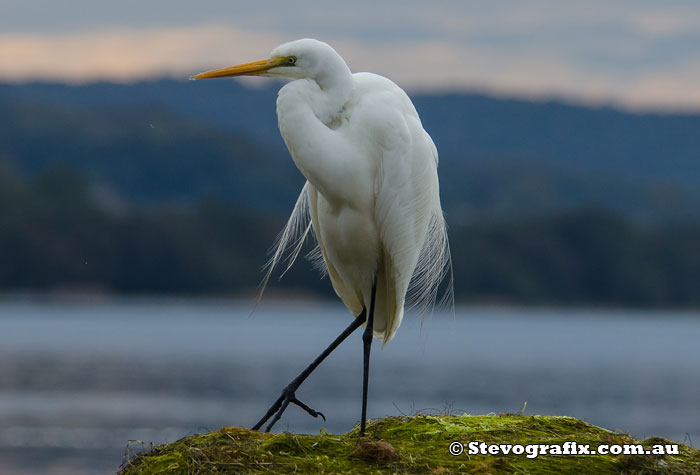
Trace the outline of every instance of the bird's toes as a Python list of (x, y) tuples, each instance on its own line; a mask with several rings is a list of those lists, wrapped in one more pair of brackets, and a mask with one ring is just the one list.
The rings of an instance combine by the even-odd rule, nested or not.
[(316, 418), (320, 416), (325, 422), (326, 420), (325, 415), (319, 411), (317, 411), (307, 405), (299, 400), (292, 394), (290, 401), (298, 406), (304, 410), (310, 415)]

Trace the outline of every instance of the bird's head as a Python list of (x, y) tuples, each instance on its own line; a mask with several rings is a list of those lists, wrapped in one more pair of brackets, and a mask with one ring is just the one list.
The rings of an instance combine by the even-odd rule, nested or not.
[(349, 70), (343, 59), (332, 47), (325, 43), (314, 39), (300, 39), (276, 47), (272, 52), (269, 58), (248, 63), (206, 71), (193, 76), (192, 79), (201, 79), (250, 75), (293, 78), (292, 79), (308, 78), (318, 80), (330, 73), (341, 70), (349, 74)]

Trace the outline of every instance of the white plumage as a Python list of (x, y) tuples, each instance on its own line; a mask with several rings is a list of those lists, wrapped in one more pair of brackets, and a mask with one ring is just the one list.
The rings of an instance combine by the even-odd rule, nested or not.
[(269, 265), (267, 279), (288, 248), (291, 252), (288, 267), (293, 263), (307, 234), (313, 231), (334, 290), (353, 315), (359, 315), (363, 308), (369, 308), (373, 277), (378, 276), (373, 335), (387, 342), (393, 338), (402, 320), (405, 300), (411, 282), (409, 298), (424, 311), (434, 304), (439, 284), (449, 269), (449, 247), (440, 202), (437, 171), (438, 157), (435, 145), (423, 128), (415, 108), (403, 90), (387, 78), (369, 73), (351, 73), (344, 61), (330, 46), (315, 40), (305, 39), (282, 45), (273, 51), (271, 57), (295, 57), (297, 70), (292, 73), (289, 67), (280, 68), (283, 75), (301, 78), (287, 84), (280, 90), (277, 102), (279, 128), (294, 161), (307, 180)]
[[(327, 44), (311, 39), (301, 39), (273, 49), (270, 59), (199, 73), (195, 79), (244, 75), (280, 76), (295, 79), (281, 88), (276, 102), (279, 128), (296, 166), (307, 179), (287, 224), (278, 238), (262, 287), (266, 285), (275, 267), (287, 256), (287, 271), (297, 258), (308, 235), (313, 234), (319, 247), (312, 254), (315, 264), (328, 272), (334, 290), (356, 319), (308, 367), (283, 390), (281, 395), (254, 428), (259, 429), (271, 418), (267, 431), (277, 422), (290, 403), (294, 403), (316, 418), (323, 415), (297, 399), (295, 392), (316, 367), (355, 329), (373, 322), (363, 335), (364, 357), (362, 415), (359, 434), (365, 434), (370, 352), (373, 337), (383, 339), (385, 344), (393, 338), (401, 323), (407, 297), (424, 312), (435, 304), (438, 287), (450, 268), (449, 246), (439, 195), (437, 150), (431, 138), (424, 130), (414, 106), (402, 89), (386, 78), (370, 73), (352, 73), (342, 58)], [(451, 300), (451, 281), (445, 298)]]
[[(450, 268), (449, 245), (440, 202), (437, 170), (438, 157), (435, 145), (423, 128), (414, 106), (404, 91), (387, 78), (371, 73), (352, 73), (340, 55), (326, 43), (311, 39), (302, 39), (282, 45), (273, 50), (269, 59), (197, 74), (195, 79), (243, 75), (279, 76), (296, 79), (281, 88), (276, 102), (279, 128), (295, 164), (307, 180), (286, 227), (280, 234), (263, 283), (263, 290), (274, 269), (289, 251), (287, 270), (297, 257), (308, 234), (313, 233), (335, 292), (354, 316), (369, 308), (373, 281), (377, 282), (373, 335), (387, 342), (393, 338), (402, 320), (406, 296), (424, 311), (434, 304), (439, 285)], [(451, 282), (446, 297), (451, 300)]]

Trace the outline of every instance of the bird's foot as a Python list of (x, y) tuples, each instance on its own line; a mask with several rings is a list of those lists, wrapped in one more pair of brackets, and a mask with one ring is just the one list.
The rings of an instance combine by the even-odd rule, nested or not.
[(279, 401), (281, 404), (270, 422), (265, 429), (265, 432), (270, 432), (275, 423), (279, 420), (290, 403), (293, 403), (305, 411), (310, 415), (316, 418), (320, 416), (325, 422), (326, 420), (324, 414), (313, 409), (298, 399), (296, 398), (294, 389), (288, 387), (284, 389)]
[(319, 411), (313, 409), (304, 403), (298, 400), (295, 396), (293, 392), (291, 396), (290, 402), (295, 404), (301, 408), (305, 411), (310, 415), (316, 418), (320, 416), (325, 422), (326, 420), (325, 415)]
[(326, 419), (324, 415), (298, 400), (295, 395), (295, 392), (305, 380), (337, 346), (365, 322), (366, 318), (366, 313), (364, 310), (317, 358), (282, 391), (282, 394), (268, 410), (264, 416), (252, 427), (252, 430), (259, 430), (272, 418), (272, 420), (265, 429), (268, 433), (280, 417), (290, 403), (293, 403), (301, 408), (314, 417), (321, 416), (325, 421)]

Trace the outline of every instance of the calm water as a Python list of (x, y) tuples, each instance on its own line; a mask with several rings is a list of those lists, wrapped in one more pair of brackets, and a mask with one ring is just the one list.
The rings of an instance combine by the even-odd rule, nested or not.
[[(120, 463), (129, 439), (158, 443), (226, 425), (252, 426), (279, 394), (280, 390), (349, 323), (350, 317), (339, 304), (265, 303), (249, 318), (250, 304), (208, 301), (105, 301), (94, 303), (0, 301), (0, 473), (112, 473)], [(376, 344), (372, 362), (369, 417), (445, 409), (467, 413), (517, 412), (527, 400), (526, 414), (571, 415), (611, 429), (627, 431), (638, 437), (658, 435), (697, 446), (700, 439), (700, 312), (649, 312), (635, 311), (459, 307), (455, 315), (437, 314), (423, 323), (409, 314), (394, 341), (383, 350)], [(297, 393), (300, 398), (329, 417), (325, 425), (292, 406), (276, 428), (316, 434), (322, 426), (333, 432), (347, 432), (360, 416), (362, 342), (358, 332), (336, 351)]]

